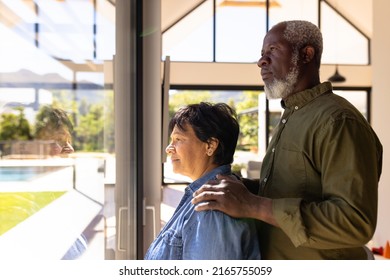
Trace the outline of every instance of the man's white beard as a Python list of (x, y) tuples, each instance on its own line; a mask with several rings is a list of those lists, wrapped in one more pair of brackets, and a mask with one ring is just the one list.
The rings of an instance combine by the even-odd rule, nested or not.
[(278, 99), (282, 98), (283, 99), (287, 97), (292, 93), (297, 82), (299, 72), (297, 66), (294, 66), (292, 70), (288, 73), (285, 79), (274, 79), (274, 81), (264, 87), (266, 95), (268, 99)]

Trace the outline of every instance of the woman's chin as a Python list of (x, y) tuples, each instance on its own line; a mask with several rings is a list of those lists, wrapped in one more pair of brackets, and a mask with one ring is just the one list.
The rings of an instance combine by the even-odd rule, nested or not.
[(187, 177), (191, 177), (191, 174), (189, 174), (185, 172), (183, 172), (179, 169), (172, 168), (174, 169), (172, 170), (173, 172), (174, 173), (178, 175)]
[(172, 171), (174, 171), (172, 172), (178, 175), (183, 175), (181, 171), (180, 170), (180, 169), (173, 167)]

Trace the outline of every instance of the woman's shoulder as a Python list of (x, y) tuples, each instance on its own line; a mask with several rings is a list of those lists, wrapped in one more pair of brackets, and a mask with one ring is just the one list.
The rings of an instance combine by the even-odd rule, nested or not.
[(241, 228), (245, 228), (250, 227), (250, 228), (255, 227), (255, 220), (251, 219), (239, 218), (235, 218), (228, 215), (220, 211), (216, 210), (208, 210), (204, 211), (196, 212), (197, 214), (197, 219), (198, 223), (211, 224), (218, 225), (223, 224), (224, 226), (228, 225)]

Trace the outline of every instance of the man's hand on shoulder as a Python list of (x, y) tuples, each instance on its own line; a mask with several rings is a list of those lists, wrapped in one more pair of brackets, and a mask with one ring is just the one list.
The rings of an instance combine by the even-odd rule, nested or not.
[(191, 202), (196, 205), (195, 211), (214, 210), (219, 210), (233, 217), (240, 218), (251, 217), (250, 212), (250, 201), (253, 201), (254, 195), (250, 193), (243, 183), (239, 180), (230, 176), (218, 175), (217, 180), (210, 181), (203, 185), (199, 190), (194, 193), (194, 197)]

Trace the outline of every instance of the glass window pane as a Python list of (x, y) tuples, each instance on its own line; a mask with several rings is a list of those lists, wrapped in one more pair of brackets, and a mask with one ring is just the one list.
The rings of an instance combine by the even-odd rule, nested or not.
[(321, 29), (323, 34), (324, 48), (322, 59), (322, 63), (327, 64), (369, 64), (369, 42), (367, 38), (325, 3), (321, 1), (321, 8), (322, 16)]
[(222, 5), (226, 2), (222, 1), (221, 5), (217, 6), (216, 19), (216, 62), (254, 62), (259, 59), (261, 50), (262, 43), (266, 30), (266, 11), (264, 7), (254, 6), (249, 7), (245, 6), (236, 6)]
[(97, 0), (96, 29), (96, 59), (101, 60), (111, 60), (115, 52), (115, 6), (110, 3), (106, 0)]
[(88, 1), (70, 1), (65, 4), (60, 1), (37, 1), (37, 15), (39, 27), (39, 41), (40, 47), (44, 48), (47, 53), (57, 58), (78, 60), (89, 59), (93, 59), (94, 51), (93, 31), (94, 17), (94, 6)]
[(334, 90), (334, 93), (339, 95), (343, 97), (353, 104), (363, 115), (367, 120), (368, 117), (368, 99), (367, 101), (368, 96), (366, 95), (368, 95), (367, 91), (351, 90)]
[(213, 19), (212, 6), (213, 2), (212, 0), (208, 0), (180, 21), (165, 32), (163, 33), (162, 44), (162, 55), (164, 59), (168, 55), (172, 61), (213, 61)]
[[(102, 58), (110, 59), (115, 48), (114, 5), (104, 6), (100, 0), (96, 2), (102, 12), (95, 15), (99, 26), (96, 35), (104, 36), (109, 32), (113, 32), (101, 48), (94, 37), (94, 8), (93, 1), (70, 0), (66, 1), (31, 1), (1, 0), (0, 29), (0, 105), (0, 201), (0, 229), (1, 241), (11, 246), (2, 248), (0, 255), (17, 256), (19, 260), (32, 257), (39, 259), (61, 259), (69, 248), (76, 242), (83, 240), (98, 249), (88, 258), (104, 260), (104, 243), (103, 228), (96, 232), (94, 227), (102, 221), (100, 213), (104, 204), (104, 186), (108, 169), (113, 170), (108, 164), (114, 157), (113, 91), (105, 89)], [(24, 249), (22, 255), (16, 247), (12, 247), (12, 239)], [(29, 239), (24, 235), (29, 231)], [(34, 41), (37, 37), (39, 44)]]
[(278, 0), (270, 2), (274, 2), (269, 11), (269, 17), (270, 29), (274, 25), (282, 21), (299, 19), (302, 20), (306, 20), (318, 25), (318, 1), (308, 0), (296, 0), (292, 1), (288, 0)]
[[(170, 119), (181, 106), (193, 103), (198, 103), (202, 101), (215, 103), (218, 102), (224, 102), (236, 110), (237, 115), (240, 126), (240, 135), (238, 140), (237, 147), (233, 164), (233, 168), (235, 172), (241, 172), (241, 169), (245, 170), (247, 166), (248, 161), (260, 161), (259, 141), (265, 139), (265, 123), (259, 123), (259, 120), (265, 120), (259, 118), (259, 108), (265, 108), (265, 105), (259, 103), (265, 103), (264, 93), (259, 91), (245, 90), (170, 90), (169, 101), (169, 113)], [(189, 182), (190, 179), (174, 173), (173, 172), (168, 158), (164, 166), (164, 183), (170, 183)], [(168, 129), (167, 127), (162, 129)]]

